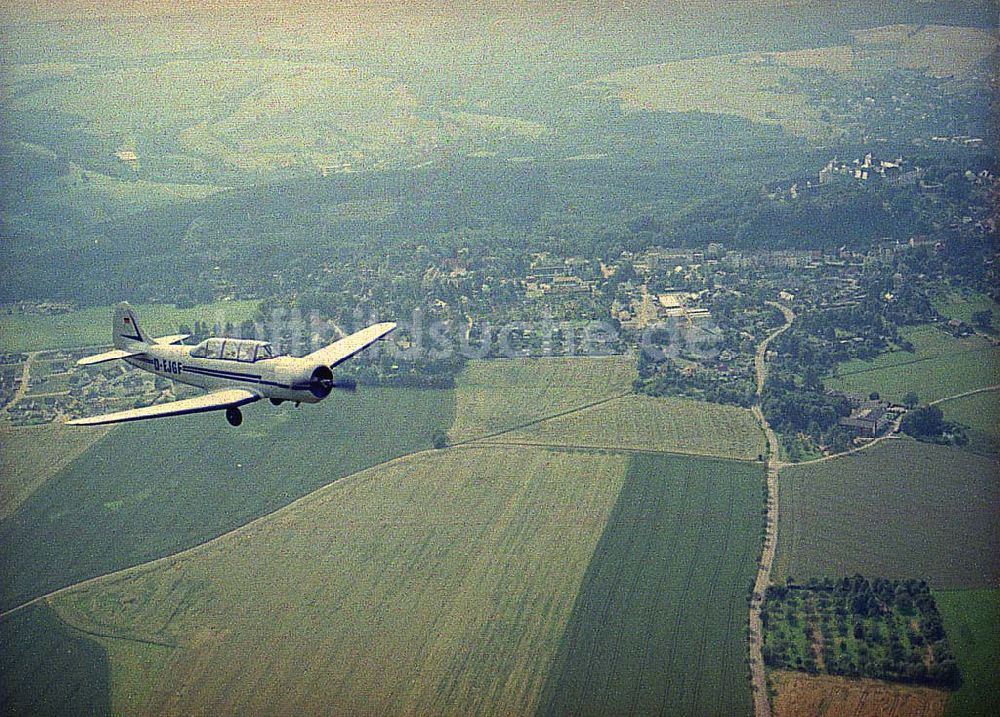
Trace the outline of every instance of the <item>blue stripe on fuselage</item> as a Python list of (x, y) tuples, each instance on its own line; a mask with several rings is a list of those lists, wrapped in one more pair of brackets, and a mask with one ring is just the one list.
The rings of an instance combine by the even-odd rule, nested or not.
[[(263, 379), (260, 374), (251, 374), (187, 365), (183, 365), (180, 372), (242, 382), (262, 384), (293, 390), (291, 385)], [(129, 362), (137, 361), (150, 365), (154, 363), (153, 359), (145, 355), (130, 356), (125, 360)], [(146, 369), (158, 373), (154, 369)], [(172, 374), (164, 374), (169, 378)]]

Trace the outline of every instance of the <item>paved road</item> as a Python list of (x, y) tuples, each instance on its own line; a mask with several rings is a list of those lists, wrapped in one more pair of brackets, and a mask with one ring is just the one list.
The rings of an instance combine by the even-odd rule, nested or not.
[(767, 421), (760, 407), (760, 401), (766, 379), (766, 349), (774, 339), (790, 327), (796, 316), (788, 307), (776, 302), (766, 302), (781, 311), (786, 323), (771, 333), (760, 343), (755, 354), (755, 369), (757, 385), (757, 401), (752, 410), (765, 433), (768, 447), (766, 532), (751, 599), (749, 618), (749, 644), (752, 694), (755, 717), (771, 717), (765, 670), (762, 657), (762, 626), (760, 616), (765, 591), (769, 583), (775, 553), (778, 515), (778, 472), (782, 465), (779, 459), (779, 445), (777, 437)]
[(16, 391), (9, 402), (4, 407), (4, 411), (9, 412), (18, 402), (22, 400), (27, 392), (30, 379), (30, 367), (33, 360), (35, 360), (40, 352), (28, 352), (26, 359), (23, 363), (21, 381)]

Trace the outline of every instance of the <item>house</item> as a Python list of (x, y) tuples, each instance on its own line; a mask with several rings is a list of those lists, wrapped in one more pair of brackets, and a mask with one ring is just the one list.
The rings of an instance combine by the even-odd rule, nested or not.
[(890, 403), (883, 401), (870, 400), (862, 402), (849, 416), (841, 418), (838, 423), (842, 426), (851, 429), (860, 437), (873, 438), (883, 433), (892, 425), (894, 414), (889, 413)]

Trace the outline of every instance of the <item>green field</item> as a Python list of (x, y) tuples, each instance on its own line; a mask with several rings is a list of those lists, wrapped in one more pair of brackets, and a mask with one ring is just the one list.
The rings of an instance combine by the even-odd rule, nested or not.
[[(152, 711), (264, 714), (531, 714), (595, 549), (626, 475), (626, 458), (545, 449), (460, 448), (408, 457), (334, 483), (277, 513), (204, 548), (57, 598), (55, 606), (70, 623), (126, 638), (178, 642), (187, 648), (167, 665), (146, 709)], [(718, 592), (728, 598), (735, 587), (723, 581)], [(724, 494), (739, 496), (738, 481)], [(760, 488), (748, 478), (754, 496)], [(752, 561), (753, 545), (744, 548)]]
[(872, 361), (853, 360), (839, 365), (834, 375), (823, 379), (828, 389), (867, 394), (874, 391), (899, 403), (907, 392), (914, 391), (923, 403), (983, 387), (1000, 384), (1000, 351), (980, 337), (959, 339), (932, 327), (919, 327), (903, 330), (902, 335), (913, 343), (915, 352), (895, 351), (883, 354)]
[(0, 696), (0, 711), (5, 715), (71, 715), (103, 717), (111, 709), (109, 657), (99, 644), (69, 629), (48, 606), (39, 605), (0, 621)]
[[(471, 438), (571, 411), (628, 390), (634, 369), (631, 357), (473, 363), (455, 392), (371, 389), (309, 408), (252, 409), (238, 432), (210, 415), (178, 419), (169, 431), (139, 423), (116, 428), (42, 485), (0, 526), (5, 606), (117, 567), (138, 566), (62, 593), (50, 601), (66, 624), (93, 636), (102, 650), (93, 656), (115, 714), (147, 712), (498, 714), (558, 713), (577, 704), (604, 713), (663, 711), (702, 714), (750, 712), (745, 659), (746, 593), (760, 546), (761, 467), (753, 462), (622, 451), (642, 444), (650, 449), (749, 455), (761, 438), (748, 412), (692, 402), (635, 397), (582, 411), (583, 420), (555, 441), (599, 433), (592, 423), (606, 405), (615, 419), (600, 448), (464, 443), (442, 451), (424, 451), (437, 431), (461, 426)], [(582, 670), (608, 688), (602, 697), (580, 685)]]
[(837, 128), (822, 120), (819, 109), (811, 105), (805, 94), (784, 90), (782, 83), (792, 83), (795, 77), (790, 70), (759, 55), (722, 55), (630, 68), (596, 78), (583, 86), (593, 91), (605, 94), (613, 90), (625, 111), (666, 112), (674, 113), (697, 112), (732, 115), (767, 124), (779, 124), (792, 132), (818, 140), (831, 138), (841, 134)]
[(943, 402), (941, 406), (946, 420), (956, 422), (968, 428), (971, 449), (996, 454), (1000, 453), (1000, 392), (990, 391)]
[(539, 714), (633, 715), (662, 714), (750, 715), (751, 710), (746, 661), (746, 598), (759, 550), (761, 469), (750, 464), (690, 458), (640, 455), (632, 457), (625, 485), (591, 561), (557, 657), (543, 690)]
[[(548, 133), (543, 124), (514, 117), (465, 112), (437, 112), (395, 75), (384, 75), (338, 63), (260, 58), (172, 60), (109, 70), (76, 65), (56, 73), (47, 65), (17, 66), (10, 69), (26, 85), (45, 77), (34, 92), (21, 92), (7, 110), (20, 116), (50, 111), (54, 106), (77, 119), (86, 132), (104, 137), (119, 137), (138, 154), (138, 166), (164, 159), (159, 144), (168, 137), (183, 163), (210, 162), (244, 170), (259, 171), (295, 166), (347, 168), (363, 163), (422, 158), (421, 148), (445, 142), (468, 150), (521, 137), (537, 138)], [(162, 193), (159, 186), (137, 188), (138, 192)]]
[[(14, 514), (0, 522), (0, 547), (3, 567), (2, 604), (4, 608), (79, 580), (141, 562), (193, 545), (276, 509), (325, 484), (375, 464), (431, 445), (434, 432), (446, 429), (453, 417), (452, 392), (370, 388), (353, 395), (334, 395), (321, 404), (301, 409), (260, 405), (247, 410), (244, 425), (236, 432), (216, 413), (176, 418), (167, 424), (144, 422), (117, 427), (33, 492)], [(23, 455), (15, 451), (21, 442), (3, 460), (24, 466), (25, 482), (31, 482), (30, 463), (44, 448), (28, 447)], [(75, 429), (82, 441), (90, 429)]]
[(456, 387), (456, 420), (449, 432), (451, 442), (475, 440), (630, 392), (632, 380), (636, 377), (635, 357), (631, 356), (613, 356), (598, 358), (582, 357), (570, 358), (507, 359), (486, 361), (470, 361), (459, 376)]
[(960, 668), (963, 681), (961, 688), (949, 697), (945, 713), (948, 717), (987, 716), (995, 715), (1000, 687), (1000, 590), (980, 590), (946, 591), (936, 593), (936, 600)]
[(934, 589), (994, 587), (1000, 577), (1000, 543), (995, 529), (996, 507), (1000, 502), (995, 460), (957, 448), (920, 443), (906, 439), (893, 439), (866, 451), (833, 460), (787, 468), (780, 474), (778, 548), (774, 579), (780, 581), (787, 577), (866, 575), (895, 579), (926, 578)]
[(935, 309), (944, 316), (950, 319), (957, 319), (963, 322), (972, 324), (972, 314), (981, 311), (990, 311), (992, 315), (991, 327), (994, 331), (1000, 328), (1000, 306), (983, 293), (967, 291), (963, 292), (953, 291), (945, 296), (936, 298), (932, 303)]
[(620, 448), (643, 451), (666, 451), (754, 461), (765, 449), (764, 437), (752, 412), (741, 408), (685, 399), (632, 395), (563, 416), (535, 423), (525, 428), (502, 434), (491, 441), (540, 445), (562, 445), (601, 448)]
[(627, 68), (593, 79), (582, 86), (592, 94), (617, 97), (626, 112), (698, 112), (739, 116), (756, 123), (779, 124), (788, 131), (815, 141), (829, 141), (844, 133), (800, 87), (798, 70), (820, 70), (877, 82), (900, 67), (943, 76), (964, 75), (980, 67), (997, 48), (996, 35), (984, 29), (938, 25), (899, 25), (856, 31), (851, 45), (840, 45), (783, 52), (728, 54)]
[[(51, 315), (17, 313), (0, 315), (0, 352), (22, 352), (61, 348), (111, 344), (111, 321), (112, 307), (92, 307), (63, 314)], [(134, 308), (144, 330), (153, 336), (177, 333), (178, 326), (183, 323), (191, 325), (198, 319), (211, 325), (229, 322), (237, 324), (254, 318), (259, 301), (229, 301), (178, 309), (168, 304), (138, 305)]]
[(4, 520), (29, 498), (33, 492), (103, 436), (108, 429), (79, 431), (57, 424), (23, 427), (12, 427), (5, 422), (0, 424), (0, 521)]

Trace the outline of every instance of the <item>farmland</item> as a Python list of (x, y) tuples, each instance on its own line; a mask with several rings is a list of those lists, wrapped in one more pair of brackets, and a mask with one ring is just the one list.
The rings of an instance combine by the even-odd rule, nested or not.
[[(752, 462), (621, 452), (639, 438), (622, 428), (621, 441), (593, 451), (569, 445), (535, 446), (472, 443), (409, 455), (369, 468), (375, 457), (318, 456), (335, 445), (373, 452), (374, 436), (395, 435), (415, 449), (427, 445), (434, 426), (404, 424), (416, 437), (398, 437), (400, 426), (372, 424), (389, 416), (438, 416), (446, 425), (463, 420), (450, 392), (436, 392), (409, 406), (395, 405), (409, 392), (368, 390), (371, 404), (359, 415), (343, 415), (346, 404), (316, 416), (318, 426), (361, 425), (362, 436), (324, 439), (312, 423), (290, 425), (307, 412), (279, 411), (252, 416), (245, 446), (239, 432), (220, 442), (214, 422), (198, 422), (164, 445), (133, 436), (112, 445), (142, 445), (148, 461), (161, 466), (176, 497), (157, 497), (155, 484), (119, 479), (115, 492), (90, 484), (94, 506), (66, 489), (21, 511), (33, 526), (41, 515), (57, 515), (51, 535), (3, 537), (5, 545), (54, 541), (62, 519), (54, 505), (85, 504), (76, 512), (99, 515), (105, 532), (136, 535), (149, 557), (165, 554), (164, 533), (178, 548), (198, 542), (191, 532), (194, 495), (221, 515), (205, 538), (255, 517), (248, 508), (270, 499), (277, 511), (198, 547), (66, 591), (50, 601), (66, 624), (93, 634), (103, 650), (112, 709), (118, 714), (152, 711), (185, 715), (197, 707), (214, 713), (287, 712), (486, 714), (554, 713), (578, 704), (606, 714), (625, 699), (636, 715), (658, 708), (689, 713), (749, 713), (745, 652), (746, 591), (759, 549), (761, 468)], [(467, 430), (489, 431), (572, 410), (629, 385), (630, 358), (473, 363), (476, 391), (490, 402), (465, 402), (474, 412)], [(32, 594), (103, 570), (140, 562), (137, 553), (77, 532), (73, 541), (90, 545), (88, 554), (63, 541), (32, 558), (60, 583), (14, 586)], [(257, 455), (286, 444), (301, 455), (295, 465), (319, 465), (322, 487), (281, 509), (304, 490), (304, 478), (286, 466), (280, 495), (260, 477), (278, 475), (283, 455)], [(106, 465), (97, 475), (123, 474), (125, 460), (104, 441), (75, 462), (67, 484)], [(704, 450), (707, 427), (691, 417), (671, 439), (678, 450)], [(255, 465), (254, 498), (234, 498), (242, 466)], [(695, 416), (700, 403), (641, 398)], [(183, 446), (207, 458), (195, 471), (175, 456)], [(560, 397), (553, 388), (572, 376), (587, 392)], [(199, 441), (230, 444), (239, 441), (224, 457), (198, 450)], [(734, 410), (714, 430), (739, 431), (743, 411)], [(608, 691), (596, 696), (579, 682), (588, 670)], [(346, 472), (349, 460), (362, 469), (338, 481), (328, 464)], [(72, 564), (78, 575), (59, 575), (62, 564)], [(164, 507), (173, 502), (185, 507), (184, 517)], [(107, 554), (102, 565), (92, 565), (90, 553)], [(302, 653), (319, 656), (302, 669)], [(519, 403), (501, 401), (508, 388)], [(74, 514), (74, 523), (101, 522)]]
[[(399, 455), (430, 446), (435, 430), (443, 430), (452, 421), (453, 400), (451, 392), (372, 388), (349, 396), (337, 395), (309, 409), (263, 405), (250, 410), (240, 431), (234, 431), (217, 415), (197, 415), (172, 420), (167, 429), (152, 421), (120, 426), (38, 487), (13, 515), (0, 522), (0, 545), (3, 551), (3, 603), (5, 607), (81, 579), (135, 564), (193, 545), (278, 508), (320, 486)], [(18, 443), (25, 453), (10, 452), (4, 460), (15, 462), (32, 459), (42, 448)], [(77, 429), (73, 439), (82, 441), (102, 435), (104, 430)]]
[(1000, 453), (1000, 402), (996, 390), (967, 396), (942, 403), (941, 406), (946, 420), (956, 422), (968, 428), (971, 449), (996, 454)]
[(804, 95), (781, 90), (781, 82), (789, 83), (794, 77), (789, 70), (754, 55), (723, 55), (631, 68), (597, 78), (583, 86), (589, 92), (615, 93), (626, 111), (674, 112), (705, 112), (739, 116), (751, 121), (781, 125), (793, 132), (816, 138), (830, 138), (838, 135), (837, 129), (821, 120), (819, 110), (811, 106)]
[(967, 323), (972, 323), (972, 315), (977, 312), (990, 310), (992, 317), (991, 325), (994, 330), (1000, 329), (1000, 307), (986, 295), (978, 292), (955, 290), (933, 301), (934, 308), (944, 316), (950, 319), (955, 319)]
[[(18, 352), (97, 345), (111, 345), (111, 307), (91, 307), (55, 315), (17, 313), (0, 315), (0, 349), (4, 352)], [(192, 324), (197, 320), (206, 321), (209, 325), (230, 323), (237, 324), (254, 318), (259, 301), (227, 301), (179, 309), (167, 304), (138, 305), (134, 308), (144, 330), (154, 336), (177, 333), (178, 326), (182, 323)]]
[[(72, 625), (96, 625), (107, 635), (181, 643), (186, 649), (168, 664), (147, 708), (167, 713), (340, 713), (529, 714), (534, 710), (545, 673), (558, 647), (590, 560), (622, 486), (627, 464), (624, 458), (534, 449), (456, 448), (408, 457), (329, 485), (282, 510), (205, 547), (59, 597), (54, 605)], [(738, 513), (754, 511), (742, 501), (743, 484), (725, 475), (711, 483), (734, 503)], [(742, 591), (723, 579), (717, 590), (742, 609)], [(742, 680), (739, 629), (732, 631), (736, 675)], [(742, 588), (755, 549), (748, 541), (738, 585)], [(747, 496), (760, 493), (756, 482), (746, 475)], [(702, 487), (706, 502), (715, 503), (714, 493)]]
[(5, 520), (40, 487), (103, 436), (108, 430), (79, 431), (56, 424), (13, 428), (5, 422), (0, 424), (0, 475), (4, 476), (0, 484), (0, 521)]
[(830, 578), (768, 587), (761, 619), (765, 629), (762, 655), (768, 667), (795, 669), (810, 673), (873, 678), (950, 689), (956, 688), (960, 682), (959, 670), (928, 583), (921, 580), (892, 581), (855, 575), (837, 580)]
[(997, 47), (997, 40), (991, 32), (970, 28), (898, 25), (855, 32), (852, 44), (783, 52), (729, 54), (629, 68), (601, 76), (581, 86), (587, 93), (618, 97), (624, 111), (717, 113), (741, 117), (756, 123), (777, 124), (789, 131), (816, 141), (835, 139), (842, 134), (842, 128), (831, 122), (803, 91), (793, 90), (797, 77), (793, 70), (818, 70), (860, 78), (878, 78), (897, 68), (924, 71), (935, 76), (964, 75), (978, 69)]
[(948, 693), (942, 690), (893, 684), (870, 679), (854, 679), (830, 676), (808, 676), (799, 672), (779, 671), (771, 674), (771, 680), (776, 692), (773, 703), (775, 717), (797, 717), (801, 715), (851, 715), (855, 717), (940, 717), (944, 712)]
[(956, 448), (920, 443), (906, 439), (894, 439), (861, 453), (810, 465), (794, 466), (783, 470), (779, 484), (780, 514), (775, 578), (852, 575), (858, 573), (895, 579), (926, 578), (934, 589), (994, 586), (1000, 574), (1000, 549), (994, 524), (1000, 489), (995, 481), (995, 460)]
[(595, 552), (541, 698), (540, 714), (748, 714), (751, 710), (745, 653), (746, 593), (759, 547), (761, 470), (751, 464), (688, 458), (633, 455), (624, 487)]
[(460, 374), (456, 387), (456, 420), (449, 432), (449, 439), (453, 442), (473, 440), (515, 428), (560, 413), (576, 409), (629, 392), (635, 375), (635, 358), (630, 356), (567, 358), (509, 359), (486, 361), (470, 361)]
[(783, 66), (811, 69), (822, 69), (832, 72), (863, 76), (875, 76), (893, 68), (925, 71), (935, 76), (965, 75), (978, 69), (997, 47), (997, 41), (993, 34), (985, 30), (939, 25), (924, 25), (920, 26), (900, 24), (854, 31), (852, 45), (826, 47), (800, 51), (771, 53), (767, 55)]
[(109, 714), (109, 668), (107, 655), (99, 644), (76, 633), (66, 626), (49, 607), (41, 604), (0, 622), (0, 677), (0, 704), (5, 715), (69, 714), (96, 717)]
[(996, 712), (996, 697), (1000, 692), (1000, 654), (997, 649), (1000, 642), (1000, 590), (980, 590), (946, 591), (937, 593), (936, 598), (962, 673), (963, 683), (960, 689), (949, 697), (945, 713), (954, 717), (978, 715), (987, 716)]
[(975, 389), (1000, 383), (1000, 351), (980, 337), (959, 339), (932, 327), (919, 327), (901, 331), (902, 336), (914, 345), (914, 353), (898, 350), (882, 354), (871, 361), (854, 360), (840, 365), (833, 376), (823, 379), (828, 388), (842, 391), (866, 394), (874, 391), (889, 399), (900, 401), (907, 392), (915, 391), (922, 403)]
[[(118, 137), (137, 154), (140, 171), (149, 163), (154, 169), (179, 165), (194, 176), (204, 175), (206, 166), (261, 172), (291, 166), (329, 167), (346, 171), (357, 165), (416, 159), (441, 142), (461, 143), (468, 150), (482, 143), (502, 141), (510, 134), (536, 138), (546, 133), (543, 125), (513, 117), (435, 111), (397, 76), (339, 63), (243, 57), (222, 61), (194, 58), (131, 66), (118, 70), (77, 65), (64, 72), (52, 72), (50, 68), (21, 66), (15, 70), (25, 90), (11, 103), (10, 112), (29, 115), (53, 107), (80, 119), (87, 132), (104, 137)], [(123, 190), (163, 192), (162, 188), (150, 183)], [(169, 138), (171, 155), (164, 156), (164, 138)], [(39, 75), (48, 80), (37, 84)], [(191, 193), (198, 189), (181, 187)]]
[(754, 461), (765, 450), (764, 437), (750, 411), (735, 407), (677, 398), (662, 398), (636, 395), (621, 398), (563, 416), (542, 421), (521, 429), (505, 433), (491, 440), (539, 445), (568, 445), (598, 448), (622, 448), (631, 450), (677, 452)]

